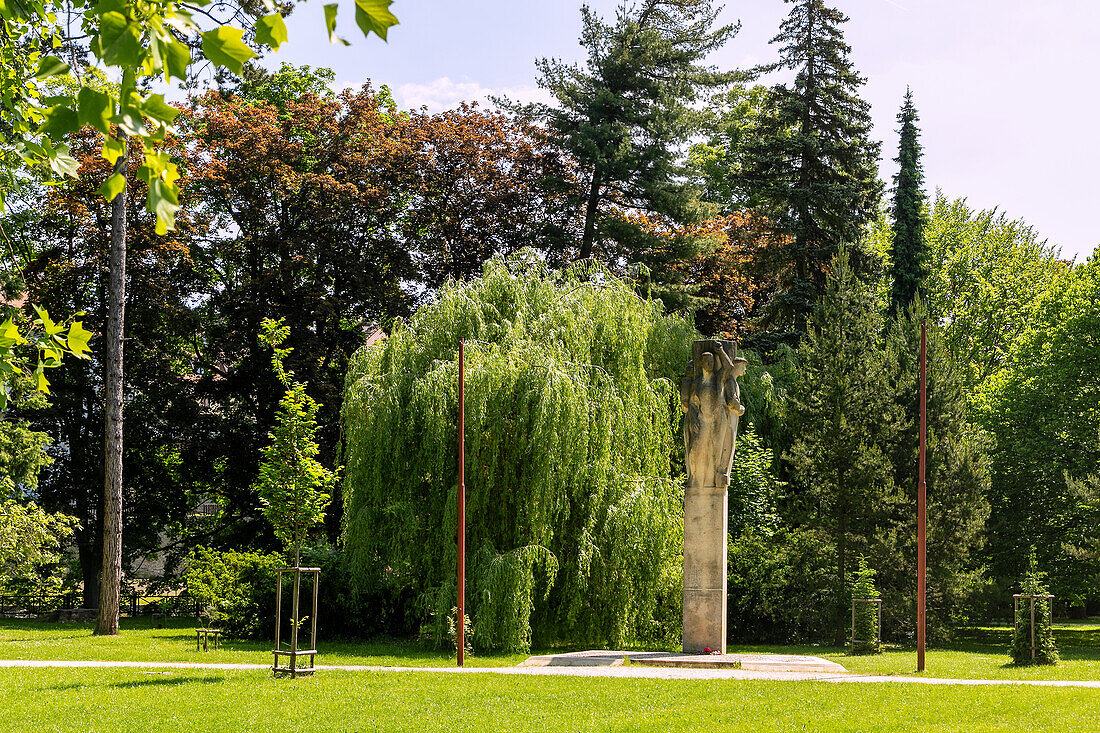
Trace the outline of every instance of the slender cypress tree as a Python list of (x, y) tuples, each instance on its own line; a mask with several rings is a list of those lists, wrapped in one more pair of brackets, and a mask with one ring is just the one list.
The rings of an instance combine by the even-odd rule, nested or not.
[(922, 149), (919, 141), (918, 114), (914, 105), (911, 91), (907, 89), (904, 102), (897, 117), (900, 127), (899, 156), (893, 160), (900, 166), (898, 172), (894, 175), (892, 259), (891, 310), (895, 313), (904, 311), (918, 296), (923, 300), (926, 294), (925, 284), (928, 272), (928, 253), (924, 238), (926, 222), (923, 167), (921, 163)]
[[(786, 68), (797, 72), (793, 85), (772, 87), (766, 108), (774, 111), (761, 120), (753, 139), (746, 148), (743, 176), (778, 233), (786, 235), (770, 253), (769, 262), (780, 278), (780, 288), (766, 312), (767, 325), (777, 329), (780, 340), (796, 343), (806, 331), (806, 322), (818, 299), (825, 293), (826, 268), (842, 243), (859, 244), (864, 226), (875, 216), (882, 189), (877, 166), (880, 144), (870, 140), (870, 104), (857, 95), (866, 80), (853, 69), (840, 26), (849, 19), (840, 11), (826, 6), (822, 0), (785, 0), (794, 6), (772, 42), (782, 44), (779, 62), (758, 69), (764, 73)], [(875, 260), (868, 250), (855, 245), (849, 249), (852, 269), (859, 277), (870, 270)]]

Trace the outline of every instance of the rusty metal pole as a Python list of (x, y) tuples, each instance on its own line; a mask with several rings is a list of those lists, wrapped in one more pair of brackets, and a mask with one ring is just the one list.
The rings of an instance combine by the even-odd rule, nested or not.
[(917, 589), (917, 670), (922, 673), (925, 669), (926, 583), (926, 448), (927, 414), (927, 351), (926, 320), (921, 320), (920, 369), (920, 417), (919, 440), (919, 469), (917, 493), (917, 564), (918, 568)]
[(458, 489), (457, 508), (458, 542), (457, 579), (458, 602), (456, 623), (457, 639), (457, 666), (464, 666), (465, 596), (465, 493), (464, 470), (464, 340), (460, 339), (458, 368), (459, 376), (458, 401), (458, 440), (459, 444), (458, 459)]

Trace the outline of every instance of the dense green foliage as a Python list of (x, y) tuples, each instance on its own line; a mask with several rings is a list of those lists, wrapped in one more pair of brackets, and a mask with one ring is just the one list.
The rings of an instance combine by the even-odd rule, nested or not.
[(187, 590), (196, 601), (206, 619), (223, 629), (231, 636), (242, 638), (264, 638), (269, 634), (274, 616), (275, 569), (284, 565), (285, 561), (280, 555), (252, 552), (220, 551), (198, 546), (186, 558), (187, 571), (183, 575)]
[[(798, 350), (779, 351), (774, 363), (753, 367), (742, 381), (755, 434), (784, 459), (763, 473), (783, 482), (774, 519), (741, 523), (731, 516), (730, 585), (731, 635), (737, 639), (764, 638), (779, 640), (822, 638), (827, 628), (838, 645), (846, 638), (850, 608), (849, 579), (855, 555), (864, 555), (878, 569), (877, 582), (883, 600), (884, 637), (893, 641), (913, 633), (912, 575), (915, 567), (915, 511), (917, 463), (919, 314), (915, 309), (884, 324), (885, 308), (879, 296), (856, 279), (843, 256), (836, 261), (806, 339)], [(989, 437), (970, 420), (965, 382), (935, 323), (929, 334), (929, 538), (928, 631), (932, 639), (943, 639), (968, 612), (975, 592), (981, 588), (981, 548), (988, 508), (985, 495), (989, 487)], [(751, 441), (748, 450), (736, 458), (752, 471), (759, 462)]]
[(1005, 586), (1023, 573), (1032, 546), (1040, 568), (1048, 572), (1052, 590), (1059, 598), (1078, 604), (1097, 595), (1095, 581), (1100, 575), (1100, 554), (1096, 550), (1100, 534), (1100, 498), (1095, 481), (1085, 480), (1100, 469), (1100, 256), (1094, 255), (1087, 263), (1072, 268), (1035, 301), (1033, 318), (1010, 352), (1007, 365), (986, 381), (978, 401), (979, 418), (997, 439), (998, 449), (993, 453), (987, 557), (994, 576)]
[(1006, 366), (1013, 346), (1032, 323), (1036, 301), (1067, 271), (1066, 263), (1059, 258), (1057, 249), (1041, 238), (1033, 228), (996, 210), (975, 211), (962, 199), (950, 200), (938, 191), (931, 210), (925, 237), (930, 258), (930, 278), (928, 284), (928, 304), (931, 317), (943, 325), (948, 349), (955, 356), (968, 387), (975, 387)]
[[(152, 82), (190, 82), (198, 69), (208, 66), (241, 74), (243, 62), (258, 56), (257, 50), (276, 50), (289, 38), (283, 16), (291, 14), (292, 4), (280, 9), (269, 3), (221, 3), (205, 9), (173, 0), (151, 4), (125, 0), (91, 5), (80, 0), (57, 2), (34, 0), (4, 4), (0, 17), (0, 62), (5, 70), (1, 76), (0, 141), (11, 147), (24, 162), (50, 168), (58, 177), (77, 177), (79, 165), (64, 137), (86, 126), (103, 136), (96, 141), (103, 157), (113, 165), (134, 141), (133, 153), (141, 159), (137, 177), (146, 183), (146, 211), (155, 215), (158, 235), (172, 229), (179, 208), (178, 169), (163, 145), (180, 110), (165, 102), (164, 94), (151, 92)], [(384, 39), (389, 27), (399, 22), (388, 10), (391, 0), (357, 3), (356, 20), (365, 35), (373, 32)], [(80, 66), (91, 66), (122, 78), (117, 88), (105, 94), (94, 74), (75, 73), (73, 84), (59, 88), (48, 85), (52, 79), (70, 73), (71, 67), (60, 55)], [(128, 173), (125, 168), (105, 178), (97, 192), (109, 201), (126, 190)], [(337, 8), (332, 4), (325, 12), (329, 33), (333, 33)], [(3, 190), (0, 186), (0, 205), (3, 209)], [(81, 29), (74, 38), (74, 23)]]
[(787, 521), (775, 532), (751, 530), (731, 539), (728, 549), (727, 584), (728, 599), (727, 608), (728, 635), (733, 641), (791, 643), (809, 639), (832, 639), (835, 635), (833, 608), (835, 604), (833, 581), (835, 574), (835, 552), (832, 540), (825, 531), (812, 528), (794, 528)]
[(758, 84), (750, 86), (739, 84), (712, 97), (704, 111), (702, 127), (706, 139), (691, 146), (687, 166), (701, 187), (703, 200), (717, 207), (719, 214), (725, 215), (745, 209), (753, 209), (760, 206), (759, 193), (745, 174), (746, 151), (766, 116), (775, 113), (767, 106), (770, 102), (768, 87)]
[[(37, 502), (40, 471), (51, 463), (47, 448), (51, 441), (47, 434), (31, 429), (27, 422), (4, 414), (0, 420), (0, 592), (53, 590), (59, 580), (56, 567), (64, 556), (63, 547), (76, 525), (76, 519), (64, 514), (46, 512)], [(46, 401), (40, 393), (26, 393), (34, 387), (30, 380), (12, 380), (14, 402), (39, 409)]]
[[(927, 357), (928, 386), (927, 483), (927, 634), (935, 641), (950, 635), (952, 628), (967, 621), (974, 595), (983, 587), (981, 548), (989, 512), (990, 454), (994, 443), (968, 411), (969, 396), (963, 367), (948, 346), (944, 327), (932, 321), (928, 326)], [(920, 310), (913, 307), (890, 323), (886, 339), (897, 366), (892, 382), (903, 419), (891, 456), (895, 482), (906, 499), (898, 508), (895, 526), (885, 544), (894, 546), (891, 554), (876, 558), (881, 588), (885, 591), (884, 623), (891, 638), (915, 632), (915, 599), (911, 582), (916, 564), (916, 502), (918, 471)]]
[(398, 322), (386, 342), (360, 350), (352, 362), (345, 401), (345, 546), (353, 572), (364, 592), (383, 587), (415, 604), (412, 622), (429, 624), (428, 634), (442, 644), (448, 611), (455, 606), (456, 366), (458, 339), (466, 339), (468, 603), (476, 643), (483, 648), (527, 649), (532, 642), (585, 641), (621, 645), (677, 635), (679, 622), (682, 489), (672, 461), (680, 444), (678, 399), (671, 381), (687, 359), (694, 330), (682, 319), (663, 316), (659, 304), (636, 297), (627, 284), (590, 265), (552, 273), (530, 255), (488, 263), (483, 277), (466, 285), (449, 284), (409, 322)]
[(923, 182), (922, 149), (919, 141), (918, 114), (913, 102), (911, 91), (907, 89), (905, 99), (897, 118), (900, 125), (898, 157), (894, 159), (900, 168), (894, 177), (894, 194), (892, 210), (893, 236), (891, 244), (891, 309), (894, 313), (906, 310), (919, 296), (923, 301), (927, 295), (928, 255), (924, 239), (926, 222)]
[[(5, 103), (0, 135), (58, 174), (80, 173), (60, 186), (17, 174), (15, 148), (0, 153), (10, 270), (2, 280), (7, 303), (43, 303), (56, 313), (86, 312), (86, 327), (33, 318), (0, 323), (0, 372), (14, 363), (54, 393), (42, 411), (10, 406), (0, 435), (2, 559), (26, 588), (44, 579), (68, 524), (48, 512), (72, 513), (86, 605), (95, 605), (104, 512), (104, 384), (101, 356), (43, 373), (107, 324), (109, 197), (127, 210), (129, 266), (123, 515), (125, 573), (136, 580), (161, 556), (169, 579), (194, 545), (266, 551), (304, 538), (259, 521), (258, 485), (275, 520), (295, 507), (286, 495), (317, 480), (333, 498), (324, 519), (328, 544), (302, 547), (306, 562), (324, 567), (322, 632), (423, 634), (445, 647), (454, 607), (454, 366), (457, 338), (470, 338), (470, 637), (484, 650), (554, 643), (674, 643), (679, 621), (679, 417), (666, 400), (667, 379), (680, 370), (692, 328), (661, 313), (694, 308), (702, 331), (731, 333), (753, 349), (741, 393), (747, 408), (730, 485), (729, 628), (733, 639), (834, 640), (848, 619), (852, 558), (866, 555), (882, 597), (885, 639), (912, 639), (919, 321), (929, 324), (929, 638), (938, 642), (969, 619), (1006, 617), (1031, 544), (1063, 610), (1094, 612), (1100, 575), (1100, 403), (1096, 261), (1074, 265), (1023, 222), (940, 195), (926, 207), (917, 114), (909, 93), (902, 108), (891, 211), (878, 206), (877, 153), (839, 12), (819, 0), (796, 0), (777, 37), (780, 59), (757, 70), (791, 74), (769, 90), (708, 66), (708, 55), (734, 35), (710, 0), (651, 0), (621, 7), (611, 21), (583, 9), (585, 63), (538, 62), (542, 82), (558, 106), (513, 107), (516, 117), (467, 105), (439, 114), (399, 111), (387, 87), (334, 92), (328, 69), (239, 65), (257, 44), (278, 45), (280, 8), (211, 7), (257, 31), (239, 38), (216, 29), (206, 44), (179, 4), (109, 4), (83, 10), (93, 45), (106, 17), (125, 47), (48, 50), (53, 20), (40, 40), (28, 39), (29, 20), (44, 7), (32, 0), (0, 20)], [(217, 74), (219, 89), (170, 108), (137, 79), (178, 54), (189, 36), (194, 54), (241, 71)], [(266, 318), (286, 317), (285, 364), (303, 383), (279, 381), (256, 334)], [(73, 79), (50, 53), (109, 66), (157, 53), (166, 52), (114, 84), (93, 73)], [(110, 166), (128, 136), (132, 153), (123, 188)], [(326, 468), (348, 459), (348, 505)], [(185, 27), (168, 42), (154, 20), (175, 15)], [(585, 254), (609, 268), (551, 271)], [(483, 263), (527, 246), (538, 253), (487, 266)], [(22, 466), (43, 470), (41, 484), (16, 477)], [(303, 445), (307, 468), (284, 474)], [(385, 331), (391, 341), (351, 355)], [(387, 0), (360, 4), (385, 17)], [(180, 56), (169, 79), (190, 75)]]
[(740, 431), (736, 439), (736, 459), (731, 470), (729, 492), (729, 534), (735, 538), (748, 529), (763, 530), (774, 530), (779, 524), (778, 505), (785, 484), (773, 474), (775, 460), (773, 450), (763, 446), (757, 431), (751, 429)]
[[(880, 143), (870, 141), (870, 105), (857, 95), (865, 80), (853, 69), (841, 27), (848, 17), (820, 0), (785, 0), (794, 6), (772, 42), (781, 44), (779, 62), (763, 67), (763, 71), (790, 70), (797, 72), (792, 85), (774, 85), (764, 106), (771, 111), (761, 118), (744, 152), (744, 174), (761, 202), (760, 210), (785, 237), (768, 254), (781, 286), (769, 306), (769, 321), (777, 338), (794, 343), (806, 332), (807, 322), (825, 288), (826, 266), (844, 243), (858, 244), (864, 228), (876, 213), (882, 188), (877, 167)], [(862, 276), (871, 269), (870, 255), (858, 247), (851, 250), (852, 269)]]

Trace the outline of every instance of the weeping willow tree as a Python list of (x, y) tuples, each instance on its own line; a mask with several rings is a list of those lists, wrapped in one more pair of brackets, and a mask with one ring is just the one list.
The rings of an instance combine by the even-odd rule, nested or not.
[(457, 351), (460, 337), (466, 339), (466, 394), (468, 601), (475, 645), (485, 649), (527, 650), (532, 645), (562, 641), (611, 643), (649, 642), (679, 635), (682, 553), (682, 451), (674, 378), (689, 358), (694, 329), (686, 319), (663, 315), (659, 303), (641, 299), (624, 283), (591, 264), (551, 272), (529, 255), (488, 262), (481, 279), (446, 287), (409, 322), (398, 322), (388, 340), (357, 352), (349, 368), (343, 414), (346, 464), (344, 534), (346, 553), (359, 591), (414, 599), (412, 614), (431, 639), (446, 640), (447, 616), (456, 603)]

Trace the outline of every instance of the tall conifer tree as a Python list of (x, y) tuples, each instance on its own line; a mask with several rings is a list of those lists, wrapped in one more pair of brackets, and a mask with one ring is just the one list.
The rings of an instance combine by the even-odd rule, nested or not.
[(793, 492), (787, 501), (804, 508), (803, 526), (829, 536), (835, 555), (832, 616), (835, 644), (843, 644), (850, 598), (847, 583), (855, 557), (862, 553), (874, 558), (884, 553), (875, 551), (881, 529), (889, 525), (901, 498), (894, 481), (890, 454), (903, 420), (892, 391), (893, 360), (882, 342), (882, 319), (874, 293), (854, 276), (846, 249), (842, 248), (833, 261), (825, 295), (818, 301), (799, 355), (801, 377), (791, 393), (788, 409), (789, 430), (797, 437), (785, 455), (803, 492)]
[(704, 59), (736, 33), (738, 25), (715, 26), (720, 9), (710, 0), (646, 0), (636, 6), (620, 6), (611, 25), (583, 5), (581, 42), (589, 54), (584, 67), (554, 59), (538, 60), (539, 84), (557, 99), (557, 105), (534, 105), (517, 109), (545, 122), (586, 169), (584, 231), (578, 251), (579, 259), (602, 253), (604, 241), (616, 243), (620, 251), (610, 253), (609, 261), (625, 252), (628, 259), (644, 234), (621, 215), (625, 211), (637, 211), (664, 216), (679, 224), (699, 221), (707, 209), (700, 203), (698, 187), (683, 181), (681, 151), (702, 122), (693, 104), (704, 94), (732, 82), (736, 76), (703, 64)]
[[(783, 341), (797, 342), (805, 332), (808, 317), (825, 290), (826, 268), (842, 243), (859, 243), (864, 226), (875, 216), (882, 190), (877, 166), (880, 144), (870, 140), (870, 104), (857, 95), (865, 80), (853, 68), (840, 26), (849, 18), (820, 0), (785, 0), (794, 6), (772, 42), (781, 44), (780, 61), (758, 69), (764, 73), (784, 69), (797, 71), (793, 85), (772, 87), (766, 107), (774, 112), (761, 120), (753, 140), (747, 145), (743, 174), (778, 233), (788, 236), (770, 254), (770, 263), (780, 277), (780, 287), (768, 310), (767, 319)], [(869, 270), (874, 260), (867, 250), (854, 246), (850, 248), (852, 266), (857, 275)]]
[(898, 155), (894, 160), (900, 166), (893, 178), (894, 194), (892, 215), (893, 219), (891, 305), (892, 312), (903, 312), (918, 296), (923, 300), (926, 294), (925, 284), (928, 272), (928, 254), (923, 234), (928, 220), (924, 210), (925, 198), (923, 187), (922, 149), (919, 141), (918, 114), (914, 105), (911, 91), (907, 89), (904, 102), (898, 115), (900, 141)]

